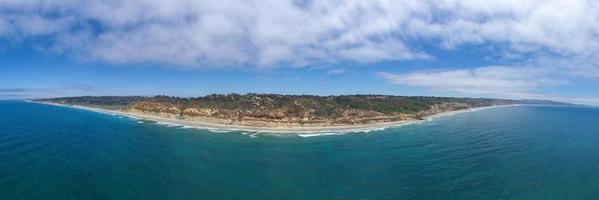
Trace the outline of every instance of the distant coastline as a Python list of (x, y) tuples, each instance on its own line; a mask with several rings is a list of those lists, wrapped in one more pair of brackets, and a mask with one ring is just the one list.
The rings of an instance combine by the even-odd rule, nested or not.
[(136, 112), (130, 112), (122, 110), (117, 110), (78, 105), (73, 105), (39, 101), (27, 101), (33, 103), (37, 103), (55, 106), (67, 107), (108, 114), (114, 115), (118, 115), (140, 120), (144, 120), (151, 121), (163, 124), (169, 124), (194, 128), (212, 130), (235, 131), (262, 133), (289, 134), (299, 134), (306, 137), (315, 136), (332, 133), (368, 132), (372, 131), (401, 126), (417, 122), (428, 121), (440, 117), (461, 113), (511, 106), (518, 106), (521, 104), (495, 105), (448, 111), (435, 114), (426, 117), (422, 119), (416, 119), (402, 120), (387, 122), (374, 122), (366, 124), (348, 125), (328, 125), (324, 126), (320, 125), (302, 126), (256, 126), (240, 125), (216, 123), (215, 122), (194, 120), (176, 119), (149, 114), (145, 114)]
[(196, 128), (220, 130), (279, 133), (299, 133), (364, 132), (398, 126), (462, 112), (506, 106), (525, 104), (565, 105), (564, 103), (539, 100), (513, 100), (507, 99), (417, 96), (367, 95), (350, 95), (328, 96), (299, 95), (263, 94), (247, 93), (249, 94), (214, 94), (201, 97), (181, 97), (159, 96), (148, 97), (140, 96), (95, 96), (65, 97), (33, 100), (33, 102), (62, 106), (66, 106), (139, 119)]

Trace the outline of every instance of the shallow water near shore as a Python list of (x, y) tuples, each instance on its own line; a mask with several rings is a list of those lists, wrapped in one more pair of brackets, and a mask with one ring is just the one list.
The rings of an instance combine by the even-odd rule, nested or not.
[(599, 169), (599, 109), (588, 107), (522, 106), (497, 108), (457, 114), (419, 123), (365, 133), (330, 134), (311, 137), (301, 137), (296, 134), (274, 135), (199, 129), (157, 124), (152, 122), (70, 108), (14, 101), (0, 101), (0, 199), (599, 199), (599, 181), (595, 178)]

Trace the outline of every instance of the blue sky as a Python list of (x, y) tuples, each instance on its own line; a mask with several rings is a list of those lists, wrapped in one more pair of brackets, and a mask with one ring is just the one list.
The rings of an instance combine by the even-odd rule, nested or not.
[(241, 1), (237, 0), (207, 1), (178, 0), (170, 1), (89, 1), (85, 0), (27, 1), (0, 1), (0, 99), (9, 99), (87, 95), (149, 95), (198, 96), (214, 93), (246, 92), (325, 95), (358, 94), (422, 95), (545, 99), (599, 105), (599, 3), (585, 0), (559, 1), (376, 1)]

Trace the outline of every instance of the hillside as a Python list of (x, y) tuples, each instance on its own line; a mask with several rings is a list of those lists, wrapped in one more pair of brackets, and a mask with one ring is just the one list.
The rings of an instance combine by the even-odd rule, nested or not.
[(196, 98), (185, 98), (162, 96), (149, 97), (131, 96), (104, 96), (94, 97), (90, 96), (43, 99), (37, 101), (73, 105), (77, 105), (110, 109), (133, 113), (138, 113), (176, 119), (206, 121), (227, 124), (259, 126), (278, 126), (285, 125), (289, 126), (306, 125), (340, 125), (420, 119), (427, 116), (444, 112), (486, 106), (514, 104), (519, 102), (513, 100), (478, 98), (418, 97), (376, 95), (313, 96), (309, 95), (246, 94), (245, 95), (233, 94), (223, 95), (215, 94)]

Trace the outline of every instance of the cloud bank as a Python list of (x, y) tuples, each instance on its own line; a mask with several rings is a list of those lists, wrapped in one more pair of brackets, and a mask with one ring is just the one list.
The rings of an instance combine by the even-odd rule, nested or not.
[(414, 72), (399, 74), (395, 74), (383, 72), (377, 74), (395, 84), (423, 87), (436, 90), (447, 91), (469, 94), (486, 94), (505, 97), (531, 98), (533, 95), (526, 92), (533, 89), (544, 86), (551, 86), (567, 84), (569, 82), (556, 78), (550, 78), (552, 72), (536, 68), (518, 68), (502, 66), (490, 66), (471, 69), (460, 69)]
[(1, 0), (0, 5), (0, 37), (16, 40), (25, 40), (42, 37), (47, 39), (41, 46), (56, 52), (78, 55), (83, 58), (121, 64), (155, 62), (189, 67), (222, 66), (267, 66), (290, 64), (300, 66), (322, 63), (352, 62), (369, 63), (392, 60), (431, 59), (432, 55), (413, 44), (423, 40), (438, 42), (441, 48), (457, 48), (461, 45), (491, 43), (500, 45), (499, 53), (509, 57), (525, 54), (536, 54), (541, 51), (548, 54), (597, 61), (599, 29), (599, 2), (588, 0), (554, 1), (514, 0), (490, 1), (403, 1), (379, 0), (349, 1), (275, 0), (253, 1), (230, 0), (206, 1), (182, 0), (163, 1), (155, 0), (112, 0), (104, 1), (82, 0), (27, 1), (15, 0)]

